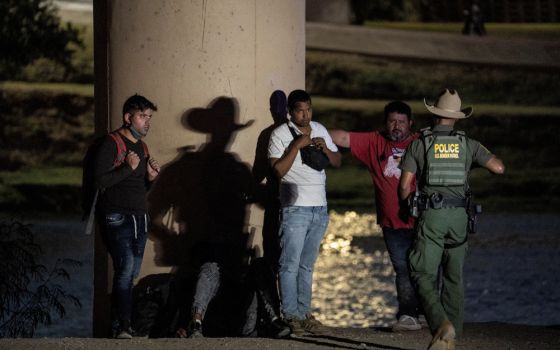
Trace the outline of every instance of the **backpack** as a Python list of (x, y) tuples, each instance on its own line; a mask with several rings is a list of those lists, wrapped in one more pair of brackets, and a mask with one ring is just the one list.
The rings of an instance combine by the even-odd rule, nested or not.
[(169, 337), (170, 334), (174, 334), (175, 329), (179, 316), (179, 308), (184, 294), (179, 294), (177, 290), (179, 282), (175, 279), (175, 274), (169, 273), (162, 273), (160, 274), (154, 274), (143, 277), (133, 288), (132, 322), (132, 326), (137, 336), (162, 337)]
[[(114, 141), (117, 147), (117, 156), (111, 168), (111, 170), (116, 168), (124, 163), (127, 152), (126, 145), (120, 133), (116, 131), (114, 131), (96, 138), (89, 146), (83, 159), (82, 190), (82, 201), (81, 205), (83, 213), (82, 220), (88, 220), (86, 228), (86, 234), (91, 234), (93, 227), (94, 212), (98, 196), (104, 189), (96, 189), (94, 175), (95, 159), (100, 147), (107, 135)], [(144, 150), (145, 157), (149, 158), (148, 146), (141, 140)]]
[(467, 154), (466, 137), (464, 131), (454, 131), (449, 135), (441, 135), (435, 136), (429, 128), (421, 129), (425, 150), (425, 158), (426, 162), (425, 167), (425, 180), (428, 185), (439, 186), (457, 186), (464, 185), (467, 181), (468, 172), (467, 169)]

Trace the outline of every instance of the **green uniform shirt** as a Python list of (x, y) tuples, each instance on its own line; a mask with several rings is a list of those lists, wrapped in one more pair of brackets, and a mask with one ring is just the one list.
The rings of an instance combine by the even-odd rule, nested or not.
[[(465, 198), (465, 193), (468, 188), (468, 184), (457, 186), (439, 186), (427, 185), (424, 177), (425, 153), (424, 140), (421, 138), (412, 142), (406, 151), (401, 161), (400, 166), (401, 170), (407, 171), (416, 174), (419, 185), (420, 192), (429, 196), (435, 192), (439, 193), (447, 197), (461, 198)], [(467, 153), (468, 151), (466, 169), (471, 169), (473, 165), (484, 166), (493, 156), (491, 152), (477, 141), (466, 137)], [(432, 132), (434, 136), (449, 135), (454, 128), (447, 126), (438, 125), (432, 128)]]

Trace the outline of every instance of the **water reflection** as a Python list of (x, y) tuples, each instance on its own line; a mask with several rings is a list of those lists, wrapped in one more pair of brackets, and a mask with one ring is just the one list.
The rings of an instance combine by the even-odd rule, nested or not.
[(361, 215), (354, 212), (347, 212), (342, 215), (331, 211), (329, 226), (322, 244), (322, 250), (317, 262), (314, 275), (313, 296), (313, 310), (319, 320), (328, 326), (349, 327), (359, 327), (388, 326), (394, 322), (394, 316), (397, 310), (396, 290), (394, 284), (394, 272), (384, 244), (380, 228), (377, 224), (375, 215)]

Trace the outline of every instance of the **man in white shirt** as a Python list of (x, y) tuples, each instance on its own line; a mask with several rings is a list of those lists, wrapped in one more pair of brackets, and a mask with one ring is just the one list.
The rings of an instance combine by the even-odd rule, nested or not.
[(268, 156), (274, 172), (280, 180), (281, 223), (280, 238), (279, 281), (283, 316), (289, 324), (293, 334), (297, 335), (317, 331), (321, 324), (311, 316), (312, 282), (314, 265), (319, 252), (320, 244), (328, 224), (328, 214), (325, 185), (326, 179), (325, 171), (305, 158), (305, 164), (301, 157), (303, 152), (312, 153), (319, 158), (324, 157), (324, 163), (339, 168), (341, 161), (341, 156), (326, 129), (323, 125), (312, 121), (312, 106), (310, 97), (304, 90), (293, 90), (288, 97), (288, 105), (290, 120), (273, 131), (269, 143)]

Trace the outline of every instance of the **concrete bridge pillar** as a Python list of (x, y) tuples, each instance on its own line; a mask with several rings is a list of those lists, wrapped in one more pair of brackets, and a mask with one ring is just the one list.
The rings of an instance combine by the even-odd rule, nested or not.
[[(152, 233), (146, 249), (140, 278), (148, 275), (174, 271), (186, 252), (165, 250), (166, 237), (175, 237), (167, 241), (167, 246), (184, 239), (177, 237), (203, 235), (222, 220), (212, 214), (225, 208), (210, 203), (217, 198), (207, 196), (222, 193), (226, 203), (236, 203), (230, 196), (243, 190), (230, 191), (231, 186), (241, 186), (245, 178), (231, 184), (224, 182), (251, 169), (255, 158), (257, 140), (262, 131), (271, 125), (270, 97), (275, 90), (291, 91), (305, 86), (305, 0), (192, 0), (94, 0), (96, 132), (100, 134), (120, 126), (122, 105), (126, 98), (136, 93), (143, 95), (158, 105), (146, 142), (153, 156), (162, 164), (167, 175), (153, 186), (161, 191), (151, 197), (150, 208), (156, 207), (154, 220), (166, 228), (166, 232)], [(106, 336), (109, 328), (111, 277), (110, 259), (98, 235), (95, 250), (94, 336)], [(241, 220), (244, 232), (252, 232), (250, 245), (261, 246), (263, 210), (255, 205), (243, 207), (241, 216), (224, 220)], [(201, 170), (213, 156), (216, 151), (218, 159), (225, 159), (218, 168), (211, 168), (210, 177), (218, 170), (223, 176), (209, 179), (208, 174)]]

